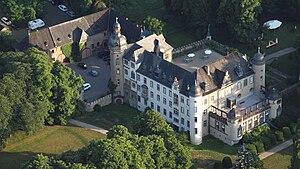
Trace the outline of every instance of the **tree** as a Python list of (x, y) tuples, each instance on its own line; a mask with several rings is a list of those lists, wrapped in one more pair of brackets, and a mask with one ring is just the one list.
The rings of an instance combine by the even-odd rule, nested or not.
[(31, 7), (27, 7), (25, 8), (24, 8), (23, 12), (25, 20), (29, 21), (35, 19), (36, 19), (36, 11)]
[(231, 168), (233, 166), (232, 163), (231, 158), (229, 157), (224, 157), (222, 161), (222, 164), (223, 168), (227, 169), (225, 168)]
[(51, 90), (53, 94), (50, 99), (50, 100), (54, 106), (54, 111), (49, 113), (51, 114), (47, 120), (47, 122), (51, 125), (53, 121), (56, 124), (60, 124), (64, 125), (68, 122), (66, 118), (70, 116), (74, 111), (78, 100), (80, 96), (79, 89), (83, 83), (83, 79), (81, 77), (77, 77), (75, 73), (69, 68), (62, 64), (58, 62), (54, 62), (51, 72), (53, 75), (53, 86)]
[(263, 163), (259, 158), (257, 155), (253, 155), (247, 148), (247, 146), (248, 145), (244, 144), (238, 149), (237, 156), (239, 157), (238, 161), (235, 166), (236, 168), (243, 169), (248, 169), (252, 167), (253, 168), (259, 169), (263, 169)]
[(298, 54), (300, 54), (300, 34), (298, 34), (297, 37), (295, 44)]
[(12, 45), (16, 42), (11, 32), (12, 31), (3, 31), (1, 32), (0, 33), (0, 53), (1, 51), (4, 52), (11, 51), (12, 49)]
[(300, 167), (300, 156), (299, 152), (300, 148), (300, 131), (298, 127), (298, 132), (297, 132), (295, 137), (293, 139), (293, 155), (291, 161), (291, 169), (299, 169)]
[(115, 85), (114, 82), (110, 79), (109, 78), (108, 87), (108, 88), (111, 94), (114, 94), (117, 87), (116, 83)]
[(147, 17), (143, 22), (143, 23), (147, 30), (149, 30), (151, 32), (160, 35), (158, 34), (163, 34), (164, 32), (164, 23), (158, 19), (151, 16), (147, 16)]

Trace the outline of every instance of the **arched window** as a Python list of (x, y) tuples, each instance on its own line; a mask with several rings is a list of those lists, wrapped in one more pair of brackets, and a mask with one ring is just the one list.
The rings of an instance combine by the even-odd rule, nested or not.
[(135, 79), (135, 74), (132, 70), (131, 74), (131, 78), (134, 79)]

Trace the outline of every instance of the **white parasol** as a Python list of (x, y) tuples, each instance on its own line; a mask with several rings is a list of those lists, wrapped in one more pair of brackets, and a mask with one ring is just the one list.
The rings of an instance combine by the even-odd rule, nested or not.
[(268, 28), (269, 30), (274, 29), (276, 29), (280, 27), (282, 23), (281, 21), (277, 20), (271, 20), (266, 22), (262, 25)]
[(210, 50), (205, 50), (204, 53), (208, 55), (212, 54), (212, 51)]
[(193, 53), (191, 53), (187, 55), (189, 58), (192, 58), (196, 55)]

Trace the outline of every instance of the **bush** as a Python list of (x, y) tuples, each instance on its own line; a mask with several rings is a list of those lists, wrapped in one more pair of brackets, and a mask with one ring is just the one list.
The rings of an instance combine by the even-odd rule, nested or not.
[[(264, 144), (264, 148), (267, 149), (271, 148), (271, 142), (269, 137), (263, 136), (265, 137), (263, 137), (259, 140)], [(276, 142), (276, 139), (275, 140)]]
[(291, 132), (289, 127), (283, 127), (282, 132), (283, 130), (284, 137), (286, 140), (290, 139), (292, 137)]
[(283, 132), (279, 131), (276, 131), (275, 133), (277, 141), (281, 142), (285, 140), (284, 139)]
[(276, 135), (272, 133), (271, 132), (268, 136), (268, 137), (270, 140), (271, 145), (276, 145), (277, 143)]
[(97, 103), (94, 107), (94, 111), (96, 112), (100, 112), (101, 110), (101, 106), (98, 104)]
[(257, 150), (255, 145), (253, 144), (248, 144), (247, 147), (249, 150), (253, 155), (257, 155)]
[(297, 124), (295, 123), (291, 123), (290, 125), (290, 129), (292, 134), (296, 134), (297, 132)]
[(222, 161), (222, 164), (223, 168), (227, 169), (232, 167), (233, 165), (232, 166), (232, 161), (230, 157), (224, 157)]
[(216, 161), (214, 164), (213, 169), (220, 169), (222, 165), (220, 161)]
[(264, 144), (262, 143), (263, 142), (257, 141), (253, 143), (256, 147), (257, 151), (257, 153), (261, 153), (265, 151), (264, 146)]

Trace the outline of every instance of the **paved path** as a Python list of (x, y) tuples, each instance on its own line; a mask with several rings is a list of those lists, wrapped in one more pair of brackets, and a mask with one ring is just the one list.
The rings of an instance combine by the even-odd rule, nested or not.
[(106, 130), (102, 128), (92, 125), (76, 120), (72, 119), (71, 118), (68, 122), (73, 125), (89, 129), (94, 131), (99, 132), (103, 134), (107, 135), (108, 130)]
[(293, 142), (291, 138), (290, 140), (286, 141), (275, 147), (259, 155), (259, 158), (262, 160), (282, 150), (288, 147), (293, 144)]
[(296, 51), (296, 49), (292, 47), (288, 47), (290, 48), (286, 48), (279, 51), (273, 53), (269, 55), (265, 55), (267, 56), (265, 57), (266, 63), (272, 63), (270, 62), (274, 59), (285, 55)]

